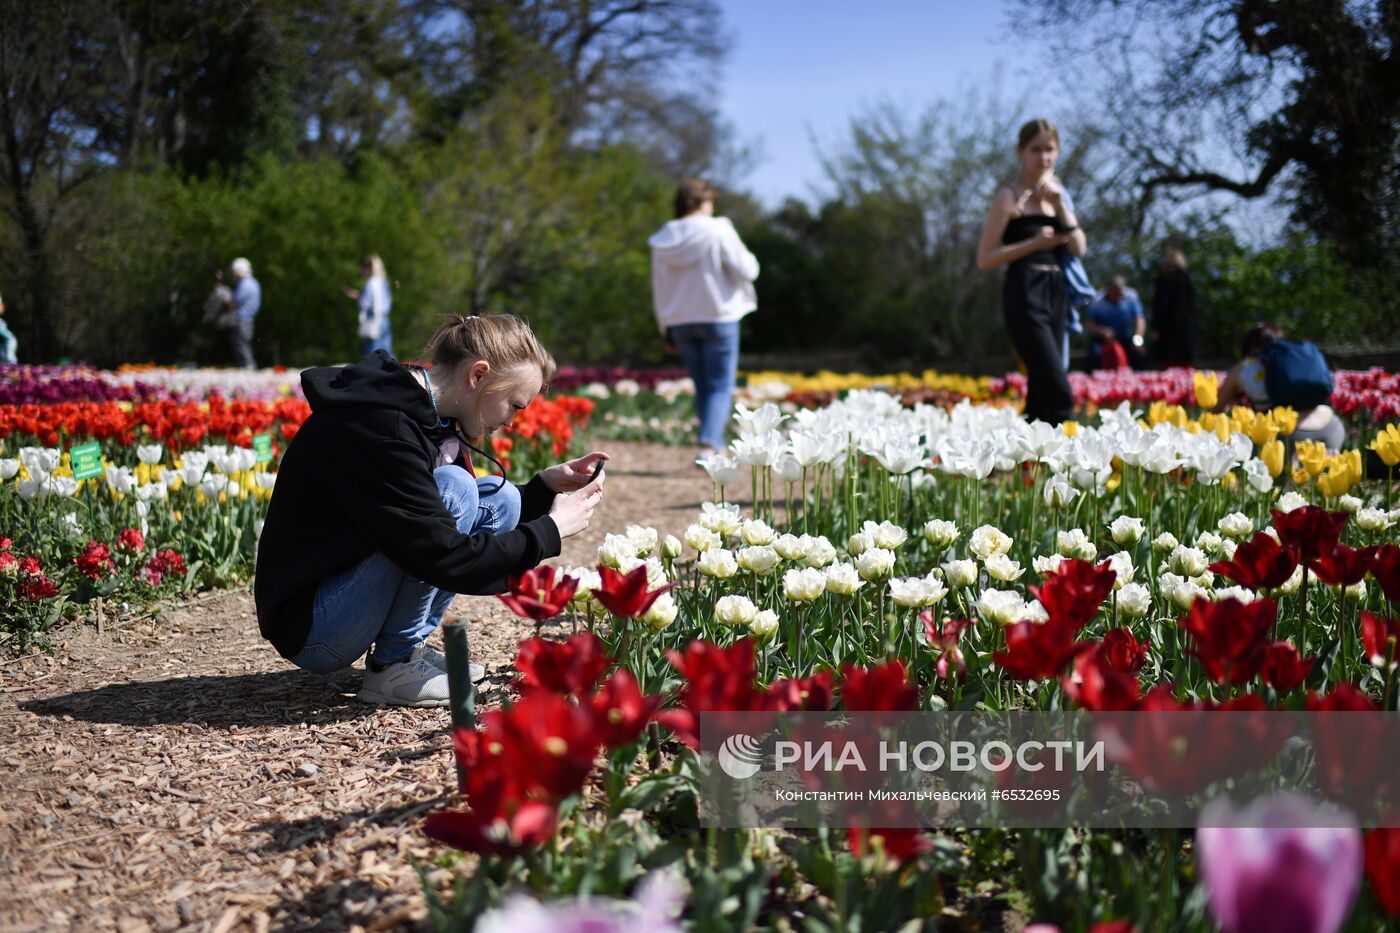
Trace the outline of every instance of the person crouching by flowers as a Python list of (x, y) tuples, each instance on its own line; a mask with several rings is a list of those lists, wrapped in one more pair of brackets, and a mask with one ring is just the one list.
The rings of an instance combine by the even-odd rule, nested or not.
[(523, 319), (507, 314), (449, 318), (437, 330), (424, 352), (433, 367), (403, 366), (381, 349), (352, 366), (309, 369), (302, 374), (302, 388), (313, 411), (284, 453), (260, 540), (254, 591), (260, 630), (281, 655), (305, 670), (323, 674), (345, 669), (369, 651), (360, 699), (376, 704), (446, 706), (450, 695), (441, 655), (426, 645), (455, 595), (503, 592), (507, 579), (559, 554), (562, 540), (585, 529), (602, 496), (603, 474), (590, 482), (591, 467), (608, 456), (600, 451), (543, 470), (522, 487), (498, 475), (474, 477), (469, 450), (489, 460), (486, 436), (505, 426), (536, 397), (555, 370), (555, 362)]

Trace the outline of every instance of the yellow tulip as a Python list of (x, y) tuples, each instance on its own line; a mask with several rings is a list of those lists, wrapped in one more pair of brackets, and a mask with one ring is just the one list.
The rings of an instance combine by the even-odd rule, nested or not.
[(1341, 452), (1341, 457), (1345, 460), (1347, 467), (1354, 482), (1359, 482), (1363, 475), (1363, 469), (1361, 453), (1360, 449), (1348, 449)]
[(1182, 406), (1174, 405), (1169, 408), (1167, 412), (1167, 418), (1168, 422), (1180, 428), (1186, 428), (1189, 421), (1186, 411)]
[(1266, 442), (1260, 446), (1260, 458), (1266, 465), (1272, 477), (1277, 478), (1282, 472), (1284, 464), (1284, 444), (1275, 438)]
[(1169, 406), (1164, 401), (1158, 400), (1152, 402), (1149, 406), (1147, 414), (1147, 419), (1150, 425), (1153, 426), (1167, 422), (1168, 418), (1167, 412)]
[(1381, 430), (1369, 446), (1371, 450), (1375, 451), (1382, 461), (1388, 467), (1393, 467), (1400, 463), (1400, 426), (1395, 423), (1391, 423)]
[(1295, 446), (1296, 457), (1310, 476), (1316, 476), (1325, 468), (1327, 461), (1326, 447), (1321, 441), (1298, 441)]
[(1220, 484), (1222, 488), (1228, 491), (1232, 491), (1238, 487), (1238, 478), (1234, 470), (1230, 470), (1221, 479)]
[(1070, 420), (1061, 423), (1063, 433), (1068, 437), (1075, 437), (1079, 432), (1079, 425), (1076, 421)]
[(1187, 432), (1194, 435), (1203, 433), (1203, 429), (1199, 421), (1191, 420), (1182, 425)]
[(1295, 484), (1300, 486), (1306, 484), (1310, 478), (1308, 473), (1305, 468), (1298, 467), (1292, 469), (1292, 479)]
[(1195, 398), (1198, 406), (1207, 409), (1212, 408), (1217, 404), (1219, 385), (1216, 375), (1212, 372), (1196, 371), (1194, 375), (1194, 382)]
[(1296, 428), (1298, 419), (1298, 412), (1291, 407), (1283, 406), (1274, 408), (1269, 412), (1268, 416), (1277, 429), (1279, 434), (1284, 436), (1291, 435)]
[(1335, 463), (1323, 474), (1317, 478), (1317, 488), (1327, 497), (1334, 498), (1345, 494), (1354, 484), (1356, 478), (1344, 458), (1339, 458), (1339, 462)]
[(1278, 434), (1278, 430), (1271, 420), (1264, 418), (1256, 418), (1245, 432), (1256, 445), (1261, 449), (1274, 440)]
[(136, 466), (134, 473), (138, 483), (143, 485), (150, 482), (151, 474), (151, 468), (149, 464), (141, 463)]

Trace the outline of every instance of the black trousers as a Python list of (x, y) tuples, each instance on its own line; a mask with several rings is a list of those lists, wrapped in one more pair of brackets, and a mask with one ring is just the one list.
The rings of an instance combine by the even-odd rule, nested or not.
[(1074, 403), (1062, 356), (1063, 339), (1068, 318), (1069, 302), (1062, 275), (1056, 270), (1031, 268), (1023, 263), (1013, 263), (1008, 269), (1003, 289), (1003, 317), (1013, 348), (1027, 369), (1026, 419), (1058, 424), (1073, 417)]

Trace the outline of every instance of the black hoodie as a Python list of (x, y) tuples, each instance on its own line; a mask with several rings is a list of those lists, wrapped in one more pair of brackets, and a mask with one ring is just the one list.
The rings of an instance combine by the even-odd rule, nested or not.
[(406, 368), (380, 350), (354, 365), (304, 370), (302, 388), (313, 411), (289, 445), (282, 460), (259, 544), (254, 591), (260, 631), (286, 659), (302, 650), (310, 628), (315, 590), (323, 580), (381, 551), (407, 574), (441, 589), (470, 594), (501, 592), (508, 575), (519, 573), (560, 552), (560, 535), (548, 513), (554, 496), (538, 475), (522, 488), (520, 526), (508, 533), (463, 535), (443, 502), (433, 476), (441, 433), (427, 392)]

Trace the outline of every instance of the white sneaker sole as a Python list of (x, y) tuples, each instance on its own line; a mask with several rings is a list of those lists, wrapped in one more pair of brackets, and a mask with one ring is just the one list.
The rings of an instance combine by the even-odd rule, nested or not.
[(449, 699), (441, 699), (425, 698), (417, 700), (407, 700), (382, 694), (376, 691), (361, 689), (356, 698), (362, 702), (377, 706), (400, 706), (416, 708), (439, 708), (449, 706)]

